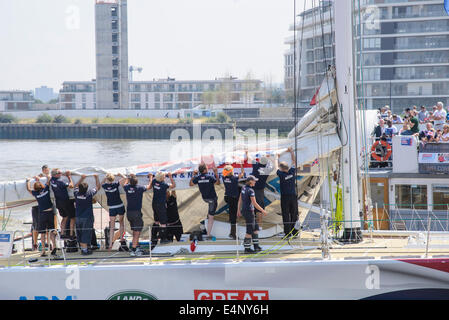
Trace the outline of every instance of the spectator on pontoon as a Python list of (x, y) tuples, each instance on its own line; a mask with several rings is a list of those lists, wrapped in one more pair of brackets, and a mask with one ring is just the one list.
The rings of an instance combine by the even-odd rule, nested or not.
[(442, 143), (449, 143), (449, 124), (445, 124), (443, 127), (443, 131), (440, 133), (442, 134), (437, 137), (437, 142)]
[(89, 185), (84, 182), (87, 176), (82, 174), (81, 178), (75, 186), (74, 195), (75, 195), (76, 213), (76, 220), (77, 238), (81, 248), (81, 255), (89, 255), (93, 253), (88, 247), (91, 243), (93, 233), (95, 232), (94, 227), (93, 198), (101, 187), (98, 175), (95, 174), (96, 187), (89, 189)]
[(380, 115), (381, 119), (386, 120), (388, 118), (388, 114), (389, 106), (384, 106), (386, 107), (382, 107), (380, 111)]
[[(248, 163), (252, 163), (252, 175), (258, 179), (254, 187), (253, 188), (255, 192), (256, 196), (256, 200), (260, 207), (265, 208), (265, 194), (266, 182), (269, 176), (274, 168), (274, 163), (271, 161), (269, 153), (265, 156), (261, 156), (259, 160), (254, 160), (249, 157), (248, 151), (246, 151), (246, 157)], [(258, 222), (260, 228), (262, 228), (262, 214), (256, 207), (255, 211)]]
[(70, 171), (66, 171), (65, 175), (69, 181), (67, 182), (62, 179), (62, 173), (58, 168), (51, 170), (51, 185), (55, 198), (56, 202), (56, 206), (62, 219), (61, 224), (61, 232), (62, 238), (67, 238), (67, 232), (66, 228), (69, 221), (70, 227), (69, 236), (72, 240), (75, 236), (75, 200), (70, 198), (68, 192), (68, 188), (74, 189), (74, 186)]
[[(245, 253), (253, 253), (263, 251), (259, 244), (259, 227), (256, 219), (254, 211), (256, 207), (262, 214), (266, 215), (265, 210), (261, 207), (259, 205), (256, 200), (255, 192), (253, 189), (257, 181), (257, 178), (251, 175), (246, 179), (246, 185), (242, 188), (239, 199), (238, 206), (238, 210), (237, 214), (244, 217), (246, 224), (246, 232), (244, 240), (244, 245)], [(251, 239), (253, 244), (254, 250), (251, 247)]]
[(380, 139), (381, 136), (384, 135), (385, 131), (385, 122), (382, 118), (381, 120), (380, 118), (378, 126), (376, 126), (372, 134), (376, 139), (376, 140)]
[(172, 190), (171, 192), (167, 190), (167, 212), (168, 224), (167, 235), (169, 241), (173, 241), (174, 236), (178, 242), (181, 241), (181, 237), (183, 233), (183, 226), (179, 216), (176, 191)]
[(442, 102), (438, 102), (437, 105), (437, 109), (438, 110), (434, 111), (432, 120), (434, 121), (434, 126), (436, 130), (443, 130), (443, 127), (446, 122), (446, 119), (447, 113), (444, 109), (444, 106)]
[(385, 136), (387, 137), (387, 141), (391, 144), (392, 140), (392, 136), (393, 137), (398, 134), (398, 130), (397, 129), (393, 124), (391, 120), (387, 120), (386, 122), (387, 124), (387, 128), (385, 128)]
[(278, 168), (277, 174), (279, 177), (280, 190), (281, 198), (281, 206), (282, 216), (284, 227), (284, 231), (285, 235), (297, 236), (297, 231), (294, 230), (294, 226), (298, 220), (299, 215), (298, 208), (298, 203), (296, 187), (296, 176), (295, 155), (292, 149), (291, 148), (287, 149), (291, 156), (292, 165), (290, 168), (286, 162), (279, 162), (280, 154), (278, 154)]
[[(156, 176), (157, 177), (153, 178), (153, 174), (149, 173), (150, 184), (150, 189), (153, 189), (153, 198), (152, 205), (154, 216), (154, 224), (152, 228), (154, 228), (159, 231), (159, 233), (161, 240), (160, 244), (165, 244), (169, 242), (167, 234), (167, 225), (168, 221), (166, 201), (167, 197), (166, 195), (167, 191), (176, 188), (176, 184), (171, 173), (166, 174), (162, 172), (157, 172)], [(168, 184), (164, 181), (167, 175), (170, 180), (170, 184)], [(157, 236), (156, 239), (151, 239), (157, 243)]]
[(393, 114), (392, 116), (392, 120), (393, 124), (402, 124), (403, 122), (402, 118), (396, 114)]
[(202, 198), (208, 205), (208, 221), (207, 234), (208, 238), (211, 237), (211, 233), (218, 204), (218, 198), (215, 189), (215, 185), (219, 185), (220, 181), (217, 168), (214, 165), (214, 175), (208, 174), (207, 166), (204, 163), (199, 166), (198, 170), (195, 170), (189, 184), (191, 186), (198, 185)]
[(424, 105), (422, 105), (418, 114), (418, 119), (420, 124), (426, 123), (428, 118), (429, 114)]
[(433, 127), (432, 123), (428, 122), (427, 124), (426, 122), (426, 128), (420, 132), (419, 137), (420, 139), (423, 143), (436, 142), (436, 132), (434, 128)]
[[(119, 189), (120, 183), (115, 181), (116, 177), (111, 173), (107, 173), (106, 177), (104, 179), (101, 184), (101, 186), (105, 192), (109, 211), (110, 222), (109, 220), (109, 250), (111, 250), (114, 243), (115, 229), (115, 223), (118, 215), (120, 225), (119, 230), (120, 240), (123, 241), (124, 229), (124, 223), (125, 207), (121, 198)], [(120, 172), (117, 176), (124, 178), (124, 176)]]
[(419, 121), (417, 117), (416, 116), (417, 112), (415, 110), (411, 110), (410, 113), (410, 118), (408, 119), (408, 123), (410, 127), (410, 131), (415, 135), (415, 134), (419, 134)]
[(139, 246), (139, 239), (144, 225), (142, 211), (142, 206), (143, 194), (150, 189), (151, 185), (149, 184), (146, 186), (138, 185), (138, 179), (135, 174), (131, 174), (128, 178), (124, 178), (120, 180), (120, 183), (124, 189), (126, 194), (127, 202), (127, 206), (126, 210), (127, 214), (127, 218), (130, 224), (131, 228), (133, 232), (133, 238), (130, 253), (131, 256), (141, 256), (143, 253)]
[(225, 187), (225, 192), (224, 201), (228, 204), (229, 208), (229, 220), (231, 225), (231, 229), (229, 237), (235, 240), (236, 238), (237, 209), (240, 192), (239, 191), (239, 180), (243, 178), (245, 173), (243, 163), (241, 165), (241, 171), (239, 175), (234, 174), (234, 169), (232, 165), (226, 165), (223, 170), (222, 177), (223, 183)]
[[(38, 203), (38, 226), (37, 231), (41, 236), (42, 252), (41, 256), (44, 257), (46, 256), (46, 250), (47, 240), (52, 242), (52, 250), (51, 255), (56, 256), (56, 248), (54, 218), (53, 208), (53, 204), (50, 197), (50, 176), (46, 176), (47, 180), (46, 185), (42, 184), (38, 176), (34, 177), (35, 181), (32, 189), (30, 185), (30, 179), (26, 179), (26, 186), (28, 191), (34, 196)], [(36, 241), (37, 244), (37, 238)]]
[(405, 122), (403, 125), (403, 126), (399, 132), (399, 135), (405, 136), (409, 136), (414, 134), (413, 133), (410, 129), (410, 127), (408, 123), (409, 122)]

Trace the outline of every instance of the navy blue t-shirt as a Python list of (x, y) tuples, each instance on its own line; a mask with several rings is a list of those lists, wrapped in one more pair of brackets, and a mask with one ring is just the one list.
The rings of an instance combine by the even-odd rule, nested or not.
[(93, 217), (93, 198), (97, 192), (96, 188), (92, 188), (85, 193), (87, 194), (80, 194), (78, 189), (75, 189), (74, 194), (75, 198), (76, 210), (76, 217), (79, 218), (89, 218)]
[(234, 175), (232, 176), (222, 177), (223, 182), (225, 187), (225, 195), (229, 197), (231, 197), (238, 198), (239, 194), (238, 183), (239, 181), (238, 176)]
[(63, 202), (69, 200), (68, 190), (67, 189), (69, 185), (69, 183), (68, 182), (64, 182), (60, 177), (59, 179), (52, 177), (50, 183), (52, 187), (53, 192), (55, 196), (56, 202)]
[(38, 202), (39, 212), (47, 211), (49, 209), (53, 207), (50, 196), (49, 187), (47, 184), (44, 189), (39, 192), (37, 191), (32, 191), (32, 195), (36, 198), (37, 202)]
[(279, 170), (277, 172), (278, 177), (279, 175), (280, 181), (280, 189), (281, 195), (295, 195), (296, 193), (295, 178), (295, 170), (297, 170), (294, 167), (290, 168), (288, 172), (283, 172)]
[(248, 212), (254, 211), (254, 206), (252, 203), (251, 198), (254, 197), (255, 197), (255, 191), (250, 186), (246, 185), (242, 188), (241, 195), (241, 200), (242, 206), (241, 211)]
[(153, 202), (161, 203), (165, 203), (167, 198), (166, 193), (169, 188), (169, 186), (168, 184), (164, 182), (160, 182), (155, 180), (154, 179), (152, 183), (153, 189), (153, 193), (154, 191), (153, 198)]
[(254, 189), (256, 190), (265, 189), (266, 185), (266, 182), (269, 176), (267, 175), (261, 175), (259, 171), (260, 168), (264, 168), (267, 166), (257, 162), (253, 164), (253, 170), (251, 174), (252, 175), (258, 179), (259, 179), (253, 188)]
[(107, 200), (107, 204), (109, 207), (113, 207), (122, 205), (123, 203), (120, 197), (120, 193), (119, 188), (120, 184), (118, 183), (106, 183), (102, 185), (102, 187), (106, 194)]
[(215, 184), (217, 181), (214, 175), (206, 174), (199, 174), (201, 175), (195, 177), (192, 181), (194, 184), (198, 184), (203, 199), (216, 199), (217, 195), (215, 191)]
[(127, 203), (127, 210), (130, 211), (141, 211), (142, 207), (142, 203), (143, 193), (148, 190), (145, 186), (137, 185), (133, 186), (129, 184), (128, 184), (124, 186), (124, 189), (126, 193)]

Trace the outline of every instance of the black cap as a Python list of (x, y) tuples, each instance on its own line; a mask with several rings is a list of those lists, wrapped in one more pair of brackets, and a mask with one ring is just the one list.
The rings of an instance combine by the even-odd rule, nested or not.
[(252, 175), (251, 175), (247, 177), (246, 182), (255, 181), (257, 182), (259, 179)]

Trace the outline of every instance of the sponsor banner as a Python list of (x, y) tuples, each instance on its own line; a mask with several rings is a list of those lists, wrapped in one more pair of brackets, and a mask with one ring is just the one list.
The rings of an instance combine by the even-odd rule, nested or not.
[(404, 146), (412, 146), (412, 139), (414, 138), (410, 137), (401, 137), (401, 145)]
[(264, 291), (248, 290), (194, 290), (194, 299), (197, 300), (269, 300), (269, 294), (268, 290)]
[(0, 259), (5, 258), (9, 258), (11, 254), (13, 242), (13, 233), (11, 232), (0, 232)]
[(428, 164), (449, 164), (449, 153), (419, 153), (419, 163)]

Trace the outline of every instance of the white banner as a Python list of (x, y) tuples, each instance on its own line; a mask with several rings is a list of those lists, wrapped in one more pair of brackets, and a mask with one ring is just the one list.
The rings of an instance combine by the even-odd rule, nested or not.
[(11, 254), (12, 250), (13, 242), (13, 232), (0, 232), (0, 259), (7, 258), (9, 258)]

